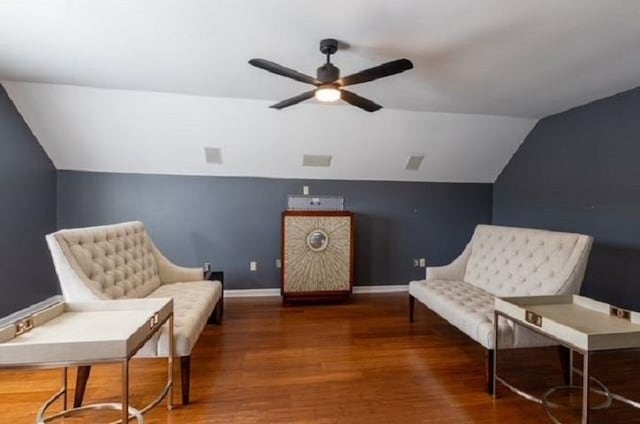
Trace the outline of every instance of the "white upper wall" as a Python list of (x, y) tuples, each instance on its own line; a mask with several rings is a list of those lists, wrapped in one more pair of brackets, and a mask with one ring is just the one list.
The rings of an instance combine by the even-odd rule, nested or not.
[[(640, 81), (640, 0), (539, 0), (532, 2), (505, 0), (325, 0), (320, 4), (294, 0), (5, 0), (0, 2), (0, 79), (58, 168), (112, 171), (323, 178), (390, 179), (426, 181), (493, 181), (538, 118), (639, 85)], [(412, 59), (416, 68), (402, 74), (353, 87), (353, 91), (384, 105), (384, 110), (371, 114), (349, 107), (304, 104), (281, 111), (266, 110), (267, 105), (309, 89), (306, 85), (248, 66), (248, 58), (263, 57), (312, 75), (324, 59), (318, 50), (318, 41), (329, 36), (350, 44), (332, 58), (344, 75), (400, 57)], [(335, 157), (330, 169), (301, 168), (301, 153), (329, 153)], [(202, 147), (223, 146), (223, 166), (204, 165)], [(428, 155), (419, 172), (403, 172), (404, 160), (411, 152)]]
[[(229, 99), (159, 93), (97, 89), (82, 87), (4, 82), (5, 88), (58, 169), (145, 173), (346, 179), (470, 182), (493, 182), (536, 121), (522, 118), (402, 111), (386, 109), (371, 114), (349, 106), (305, 104), (279, 111), (268, 108), (269, 102), (261, 100)], [(302, 154), (327, 154), (332, 156), (331, 168), (302, 167)], [(222, 165), (212, 165), (205, 162), (204, 146), (222, 148)], [(408, 156), (415, 153), (426, 155), (419, 171), (404, 171)]]

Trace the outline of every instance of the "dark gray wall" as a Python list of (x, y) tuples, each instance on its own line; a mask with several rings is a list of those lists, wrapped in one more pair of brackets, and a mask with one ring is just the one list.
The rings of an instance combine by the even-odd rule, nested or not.
[[(412, 268), (412, 257), (426, 257), (431, 264), (443, 264), (455, 257), (469, 239), (475, 224), (491, 222), (491, 184), (472, 184), (311, 180), (145, 175), (58, 171), (58, 224), (60, 228), (107, 224), (130, 220), (142, 220), (159, 248), (173, 261), (186, 266), (197, 266), (210, 260), (216, 269), (225, 270), (226, 288), (279, 288), (279, 271), (275, 266), (275, 260), (280, 257), (280, 220), (288, 194), (301, 193), (303, 185), (309, 185), (312, 194), (340, 194), (345, 196), (347, 208), (357, 214), (357, 284), (364, 285), (404, 283), (423, 276), (424, 269)], [(258, 260), (258, 272), (249, 272), (249, 260)]]
[(2, 86), (0, 86), (0, 283), (0, 317), (4, 316), (58, 293), (58, 285), (45, 241), (45, 234), (56, 230), (56, 171), (48, 157), (18, 112)]
[(583, 294), (640, 311), (640, 87), (627, 92), (573, 109), (541, 120), (527, 137), (494, 185), (493, 219), (496, 224), (523, 226), (580, 232), (595, 236), (595, 242), (583, 287)]

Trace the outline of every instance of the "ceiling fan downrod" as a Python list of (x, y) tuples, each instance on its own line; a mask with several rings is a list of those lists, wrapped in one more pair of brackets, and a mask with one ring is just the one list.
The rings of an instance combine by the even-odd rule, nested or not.
[(317, 69), (317, 79), (322, 82), (328, 83), (337, 81), (340, 77), (340, 70), (330, 62), (331, 55), (336, 53), (338, 49), (338, 41), (335, 39), (324, 39), (320, 41), (320, 52), (326, 55), (326, 63)]

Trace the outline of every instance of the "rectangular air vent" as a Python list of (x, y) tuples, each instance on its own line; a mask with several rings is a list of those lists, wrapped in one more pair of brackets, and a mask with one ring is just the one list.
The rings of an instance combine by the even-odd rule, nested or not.
[(206, 147), (204, 148), (205, 152), (205, 159), (207, 163), (212, 164), (222, 164), (221, 148), (217, 147)]
[(424, 158), (424, 155), (411, 155), (408, 159), (407, 164), (406, 162), (405, 170), (417, 171), (419, 169)]
[(303, 166), (329, 167), (331, 164), (332, 155), (309, 155), (305, 154), (303, 157)]

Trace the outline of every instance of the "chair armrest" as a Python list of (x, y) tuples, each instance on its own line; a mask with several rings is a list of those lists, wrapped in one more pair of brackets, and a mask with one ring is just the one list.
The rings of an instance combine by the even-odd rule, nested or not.
[(176, 265), (169, 260), (154, 246), (153, 252), (158, 266), (160, 280), (162, 284), (181, 282), (200, 281), (204, 280), (204, 273), (203, 268), (196, 268), (184, 267)]
[(461, 255), (448, 265), (432, 267), (426, 267), (426, 281), (441, 280), (449, 280), (462, 281), (466, 270), (466, 266), (471, 252), (471, 243), (468, 243)]
[(579, 294), (585, 275), (593, 242), (593, 237), (584, 235), (581, 235), (577, 243), (573, 253), (574, 259), (571, 261), (576, 265), (564, 276), (557, 276), (565, 280), (561, 287), (557, 290), (556, 294)]
[(452, 280), (461, 281), (464, 276), (464, 268), (461, 270), (451, 264), (448, 265), (429, 267), (426, 268), (426, 281), (441, 280)]

